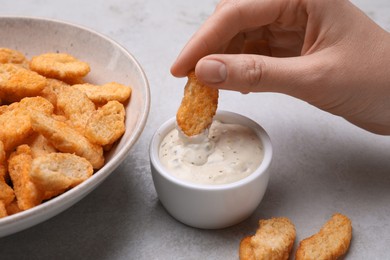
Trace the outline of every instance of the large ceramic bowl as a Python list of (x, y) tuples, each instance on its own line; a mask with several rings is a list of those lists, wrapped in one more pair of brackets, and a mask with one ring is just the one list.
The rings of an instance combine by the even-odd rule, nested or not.
[(126, 132), (118, 143), (106, 157), (106, 164), (90, 178), (78, 186), (53, 199), (31, 209), (9, 216), (0, 219), (0, 237), (25, 229), (50, 218), (73, 205), (102, 183), (124, 159), (141, 134), (145, 126), (150, 106), (150, 92), (147, 79), (139, 63), (128, 51), (112, 40), (105, 36), (86, 28), (63, 22), (46, 19), (23, 17), (0, 17), (0, 47), (12, 48), (20, 51), (29, 57), (47, 52), (66, 52), (90, 64), (91, 71), (85, 79), (89, 82), (100, 84), (115, 81), (132, 87), (132, 94), (130, 102), (126, 106)]
[(159, 199), (169, 214), (179, 221), (187, 225), (198, 228), (207, 229), (217, 229), (229, 227), (246, 219), (255, 211), (262, 199), (267, 187), (270, 175), (269, 170), (272, 159), (272, 147), (270, 139), (265, 130), (258, 124), (249, 118), (239, 114), (226, 111), (218, 111), (214, 118), (224, 123), (237, 124), (248, 127), (254, 131), (259, 138), (263, 146), (264, 156), (261, 163), (252, 174), (240, 180), (231, 183), (214, 185), (204, 184), (199, 184), (180, 179), (174, 176), (162, 163), (159, 156), (159, 149), (164, 137), (176, 127), (176, 118), (172, 118), (159, 127), (152, 138), (150, 146), (150, 161), (153, 180)]

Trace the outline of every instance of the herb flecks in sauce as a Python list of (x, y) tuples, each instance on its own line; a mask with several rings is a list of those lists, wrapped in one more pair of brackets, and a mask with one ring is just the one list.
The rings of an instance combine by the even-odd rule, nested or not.
[(222, 123), (218, 121), (214, 121), (208, 132), (201, 136), (197, 136), (193, 138), (184, 137), (177, 129), (172, 130), (164, 139), (160, 148), (160, 159), (170, 173), (180, 179), (194, 183), (205, 184), (224, 184), (237, 181), (248, 176), (260, 165), (263, 158), (263, 148), (260, 140), (252, 129), (239, 125)]

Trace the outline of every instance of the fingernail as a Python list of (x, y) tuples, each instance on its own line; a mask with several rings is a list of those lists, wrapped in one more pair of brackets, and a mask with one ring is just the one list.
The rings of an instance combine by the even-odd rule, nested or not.
[(213, 60), (206, 60), (208, 59), (200, 61), (201, 62), (197, 66), (198, 73), (196, 74), (200, 75), (205, 83), (218, 83), (222, 82), (226, 80), (227, 73), (226, 66), (225, 64), (219, 61)]

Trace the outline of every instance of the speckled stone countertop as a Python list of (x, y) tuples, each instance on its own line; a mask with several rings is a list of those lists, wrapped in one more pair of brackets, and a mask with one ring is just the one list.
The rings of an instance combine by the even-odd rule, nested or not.
[[(353, 239), (346, 259), (389, 259), (390, 248), (390, 137), (379, 136), (363, 131), (342, 119), (319, 110), (301, 101), (284, 95), (268, 93), (244, 95), (231, 92), (221, 92), (220, 109), (241, 113), (260, 123), (269, 133), (274, 145), (274, 163), (271, 169), (271, 179), (263, 201), (253, 215), (245, 221), (233, 227), (221, 230), (199, 230), (184, 225), (170, 217), (159, 202), (151, 178), (148, 155), (148, 147), (152, 134), (161, 123), (174, 116), (180, 102), (185, 79), (176, 79), (169, 72), (170, 66), (190, 36), (214, 10), (217, 0), (159, 0), (83, 0), (52, 1), (46, 0), (14, 1), (1, 0), (0, 15), (37, 16), (63, 20), (87, 27), (109, 36), (129, 50), (142, 65), (150, 82), (152, 102), (149, 118), (145, 131), (126, 159), (109, 178), (85, 198), (69, 209), (45, 222), (23, 231), (0, 239), (0, 259), (238, 259), (238, 246), (241, 238), (256, 231), (258, 219), (279, 216), (289, 217), (296, 225), (298, 241), (318, 231), (322, 224), (336, 211), (349, 215), (353, 223)], [(390, 2), (386, 0), (354, 0), (353, 2), (384, 28), (390, 32)]]

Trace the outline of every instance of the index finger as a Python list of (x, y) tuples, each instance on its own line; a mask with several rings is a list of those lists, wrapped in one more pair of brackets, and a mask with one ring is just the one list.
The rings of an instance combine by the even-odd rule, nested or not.
[(283, 8), (283, 3), (287, 3), (287, 1), (280, 1), (266, 0), (260, 1), (252, 0), (244, 1), (224, 0), (218, 4), (214, 12), (193, 36), (185, 46), (174, 63), (171, 68), (171, 72), (174, 76), (183, 77), (187, 75), (190, 70), (194, 69), (198, 60), (207, 55), (216, 53), (236, 35), (240, 32), (247, 29), (251, 29), (271, 23), (277, 19)]

